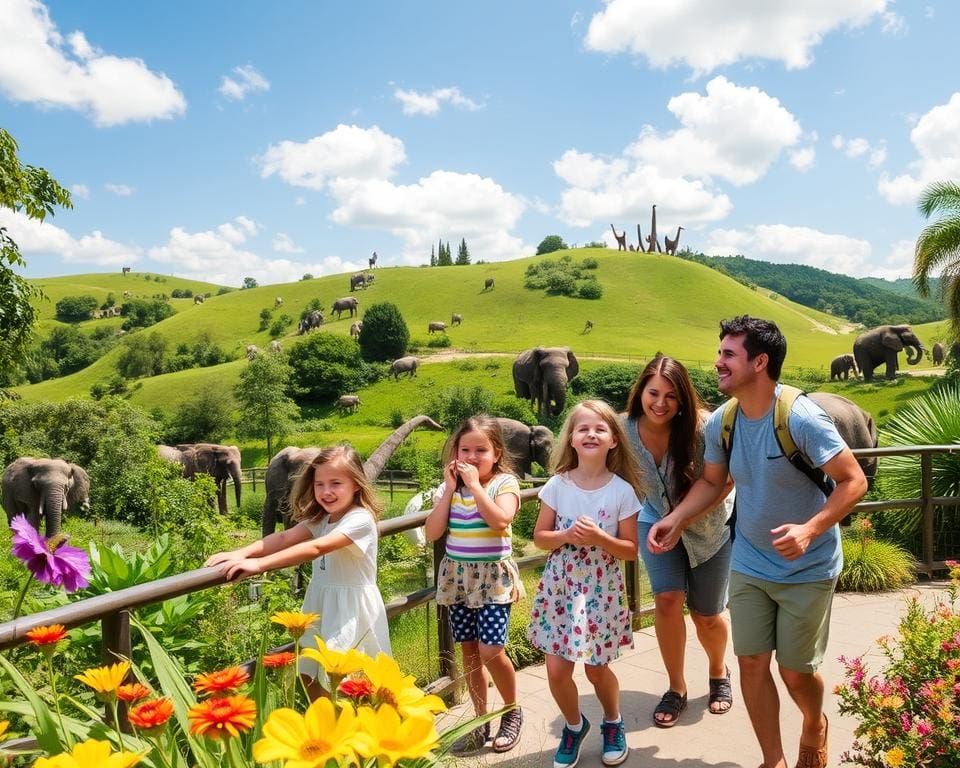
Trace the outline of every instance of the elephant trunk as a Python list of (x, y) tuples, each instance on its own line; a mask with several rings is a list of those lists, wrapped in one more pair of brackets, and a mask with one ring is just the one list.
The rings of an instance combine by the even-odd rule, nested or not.
[[(911, 365), (915, 365), (920, 362), (926, 349), (920, 344), (913, 346), (906, 346), (906, 355), (907, 363)], [(915, 356), (910, 355), (912, 351)]]
[[(51, 486), (47, 490), (42, 499), (39, 515), (44, 521), (45, 529), (45, 535), (49, 538), (60, 532), (63, 512), (66, 504), (66, 497), (61, 486)], [(39, 530), (39, 519), (37, 526)]]
[[(563, 412), (565, 405), (565, 397), (568, 381), (567, 376), (565, 371), (561, 371), (545, 378), (543, 382), (543, 392), (542, 407), (550, 416), (558, 416)], [(551, 406), (551, 402), (555, 404)]]
[(241, 497), (242, 475), (241, 470), (239, 465), (235, 466), (231, 466), (229, 471), (235, 489), (236, 505), (237, 510), (239, 511), (241, 506)]
[(410, 419), (394, 431), (390, 437), (385, 440), (363, 464), (364, 474), (371, 482), (376, 480), (394, 452), (403, 440), (413, 431), (422, 426), (437, 431), (443, 431), (442, 426), (426, 415), (419, 415)]

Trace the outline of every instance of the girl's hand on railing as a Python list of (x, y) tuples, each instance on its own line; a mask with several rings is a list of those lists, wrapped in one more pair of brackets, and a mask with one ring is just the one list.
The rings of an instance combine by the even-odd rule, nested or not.
[(224, 551), (212, 555), (205, 561), (204, 566), (207, 567), (212, 567), (220, 564), (243, 559), (232, 551)]
[(229, 561), (221, 564), (221, 570), (229, 581), (240, 579), (249, 576), (261, 573), (261, 564), (259, 559), (255, 558), (245, 558), (243, 559)]

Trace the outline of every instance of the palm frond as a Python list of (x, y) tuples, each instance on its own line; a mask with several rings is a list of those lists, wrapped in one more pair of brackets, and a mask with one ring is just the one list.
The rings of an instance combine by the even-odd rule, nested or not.
[(931, 183), (923, 192), (918, 201), (918, 210), (928, 219), (935, 211), (953, 211), (960, 212), (960, 183), (952, 181), (940, 181)]

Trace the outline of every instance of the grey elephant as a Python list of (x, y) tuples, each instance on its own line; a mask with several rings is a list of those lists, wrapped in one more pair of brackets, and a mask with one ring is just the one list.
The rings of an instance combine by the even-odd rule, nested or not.
[(553, 442), (553, 434), (549, 428), (539, 425), (531, 427), (517, 420), (497, 416), (496, 420), (500, 426), (506, 452), (509, 456), (513, 468), (522, 475), (530, 473), (532, 462), (536, 462), (546, 470), (549, 466), (549, 460)]
[(491, 277), (485, 280), (484, 291), (488, 290), (492, 290), (495, 286), (495, 279)]
[(842, 379), (847, 380), (850, 372), (852, 371), (855, 377), (859, 376), (859, 370), (857, 367), (853, 354), (845, 354), (835, 357), (831, 362), (830, 370), (831, 372), (831, 381)]
[(180, 444), (175, 447), (161, 445), (157, 447), (160, 457), (183, 466), (183, 478), (190, 479), (201, 473), (209, 475), (216, 483), (218, 495), (218, 508), (221, 513), (227, 513), (226, 485), (228, 480), (232, 480), (235, 489), (236, 507), (240, 508), (242, 479), (241, 466), (241, 455), (238, 447), (207, 443)]
[(89, 477), (82, 467), (61, 459), (20, 457), (7, 466), (2, 476), (3, 502), (9, 524), (18, 514), (23, 514), (31, 525), (38, 529), (42, 517), (47, 538), (56, 534), (61, 530), (63, 514), (70, 508), (89, 511)]
[(945, 351), (943, 346), (940, 342), (936, 342), (933, 346), (931, 352), (931, 356), (934, 364), (938, 366), (943, 364), (945, 356)]
[(450, 322), (451, 327), (453, 326), (457, 326), (462, 324), (462, 315), (458, 313), (453, 313), (451, 319), (451, 324)]
[(356, 411), (361, 404), (360, 396), (355, 394), (347, 394), (339, 397), (336, 404), (339, 409), (346, 410), (352, 412)]
[[(840, 435), (851, 449), (874, 448), (878, 446), (878, 431), (871, 414), (847, 398), (832, 393), (814, 392), (808, 396), (828, 414), (835, 424)], [(871, 487), (877, 472), (878, 457), (870, 457), (857, 459)]]
[(345, 297), (335, 300), (331, 309), (331, 314), (336, 312), (338, 320), (340, 317), (342, 312), (348, 311), (351, 318), (358, 312), (359, 302), (357, 298), (353, 297)]
[(324, 319), (322, 311), (318, 309), (310, 312), (302, 318), (298, 326), (298, 335), (302, 335), (308, 331), (319, 327), (323, 325)]
[[(287, 447), (277, 453), (270, 462), (265, 477), (266, 496), (262, 516), (262, 535), (266, 536), (275, 531), (278, 523), (282, 522), (286, 528), (291, 526), (289, 498), (295, 479), (322, 449), (314, 447)], [(421, 427), (442, 432), (442, 426), (425, 415), (419, 415), (410, 419), (394, 431), (373, 453), (363, 464), (365, 476), (372, 481), (376, 480), (400, 443), (412, 432)]]
[(419, 361), (415, 356), (406, 356), (397, 359), (392, 362), (390, 366), (389, 373), (397, 380), (401, 373), (408, 373), (411, 378), (415, 376)]
[(541, 416), (546, 412), (553, 416), (559, 415), (564, 410), (567, 385), (579, 374), (579, 366), (575, 354), (567, 347), (537, 347), (518, 354), (513, 365), (513, 377), (516, 396), (530, 400), (532, 406)]
[(895, 378), (898, 367), (898, 353), (906, 348), (907, 364), (914, 365), (918, 363), (926, 350), (909, 325), (884, 325), (869, 330), (860, 335), (854, 342), (853, 354), (865, 381), (872, 381), (874, 369), (882, 364), (886, 363), (886, 377), (889, 381)]
[(445, 322), (439, 321), (433, 321), (428, 324), (428, 334), (431, 334), (435, 332), (444, 332), (447, 326)]

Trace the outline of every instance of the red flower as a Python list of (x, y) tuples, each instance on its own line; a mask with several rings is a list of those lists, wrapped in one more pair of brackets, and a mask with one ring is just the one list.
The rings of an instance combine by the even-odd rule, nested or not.
[(374, 691), (373, 686), (370, 681), (364, 678), (353, 678), (342, 681), (337, 690), (342, 694), (352, 699), (359, 699), (371, 696)]
[(143, 702), (129, 709), (127, 716), (129, 721), (135, 728), (148, 732), (157, 730), (163, 727), (172, 715), (174, 710), (172, 701), (166, 698), (161, 698)]
[(138, 682), (135, 683), (122, 685), (117, 688), (117, 698), (128, 703), (135, 702), (145, 698), (151, 695), (150, 689)]
[(296, 656), (293, 652), (280, 652), (272, 654), (267, 654), (262, 657), (262, 663), (264, 667), (273, 668), (287, 666), (295, 660)]
[(194, 691), (202, 695), (207, 695), (234, 691), (249, 680), (249, 674), (238, 665), (217, 671), (198, 675), (193, 684)]
[(26, 636), (35, 646), (42, 646), (55, 644), (66, 638), (68, 634), (63, 624), (57, 624), (53, 625), (37, 627), (26, 632)]
[(237, 735), (252, 728), (256, 720), (256, 704), (246, 696), (231, 696), (224, 698), (207, 700), (190, 708), (188, 714), (191, 724), (190, 729), (192, 733), (213, 738), (224, 738)]

